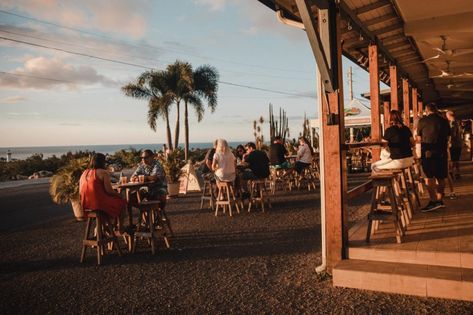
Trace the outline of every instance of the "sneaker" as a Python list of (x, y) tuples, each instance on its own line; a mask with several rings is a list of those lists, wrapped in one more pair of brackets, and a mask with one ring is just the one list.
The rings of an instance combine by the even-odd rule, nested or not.
[[(442, 207), (442, 205), (440, 203), (436, 202), (429, 201), (429, 202), (426, 206), (421, 209), (421, 212), (428, 212), (433, 211)], [(443, 205), (443, 202), (442, 203)]]
[(451, 193), (449, 196), (449, 200), (450, 199), (452, 200), (457, 199), (457, 195), (455, 193)]
[(442, 200), (439, 201), (438, 202), (437, 200), (436, 205), (438, 205), (439, 208), (445, 208), (446, 207)]

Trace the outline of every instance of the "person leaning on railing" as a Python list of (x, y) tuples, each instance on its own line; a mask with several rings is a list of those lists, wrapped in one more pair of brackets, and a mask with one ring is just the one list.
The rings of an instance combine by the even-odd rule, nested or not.
[(402, 117), (399, 111), (395, 110), (391, 110), (389, 114), (389, 119), (390, 127), (386, 129), (382, 139), (387, 142), (389, 150), (383, 149), (381, 155), (381, 159), (371, 165), (373, 171), (378, 172), (382, 170), (396, 169), (400, 169), (408, 167), (412, 165), (414, 161), (413, 159), (412, 148), (415, 144), (413, 135), (409, 128), (403, 124)]

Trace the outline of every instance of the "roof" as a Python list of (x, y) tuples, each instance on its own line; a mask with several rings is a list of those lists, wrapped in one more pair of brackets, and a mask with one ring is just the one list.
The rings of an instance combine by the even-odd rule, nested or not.
[[(408, 78), (411, 84), (416, 87), (425, 103), (435, 101), (442, 107), (461, 107), (471, 118), (473, 115), (473, 56), (473, 0), (340, 0), (342, 45), (344, 55), (362, 68), (367, 69), (368, 44), (377, 42), (380, 55), (379, 69), (387, 75), (381, 75), (382, 81), (389, 85), (389, 66), (395, 64), (401, 77)], [(273, 10), (282, 10), (287, 17), (300, 20), (295, 0), (258, 0)], [(312, 10), (316, 13), (317, 8), (312, 5)]]

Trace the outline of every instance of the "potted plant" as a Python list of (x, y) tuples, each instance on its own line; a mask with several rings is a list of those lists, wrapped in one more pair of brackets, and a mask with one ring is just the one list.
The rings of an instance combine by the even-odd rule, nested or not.
[(52, 177), (49, 191), (53, 201), (58, 204), (66, 204), (70, 202), (75, 216), (78, 221), (84, 221), (84, 214), (80, 203), (79, 192), (79, 182), (81, 175), (87, 167), (89, 160), (88, 158), (71, 159), (68, 164), (62, 168)]
[(182, 174), (182, 170), (181, 170), (184, 165), (183, 160), (179, 157), (182, 155), (180, 150), (176, 149), (166, 154), (160, 155), (159, 159), (165, 172), (167, 181), (168, 191), (169, 196), (177, 196), (179, 192), (179, 180)]

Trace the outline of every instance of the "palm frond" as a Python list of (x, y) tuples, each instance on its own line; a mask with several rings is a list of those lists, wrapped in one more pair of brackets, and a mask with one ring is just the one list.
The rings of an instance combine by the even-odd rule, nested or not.
[(152, 95), (150, 90), (149, 89), (137, 84), (131, 83), (129, 83), (121, 88), (122, 92), (127, 96), (128, 96), (139, 99), (149, 99)]

